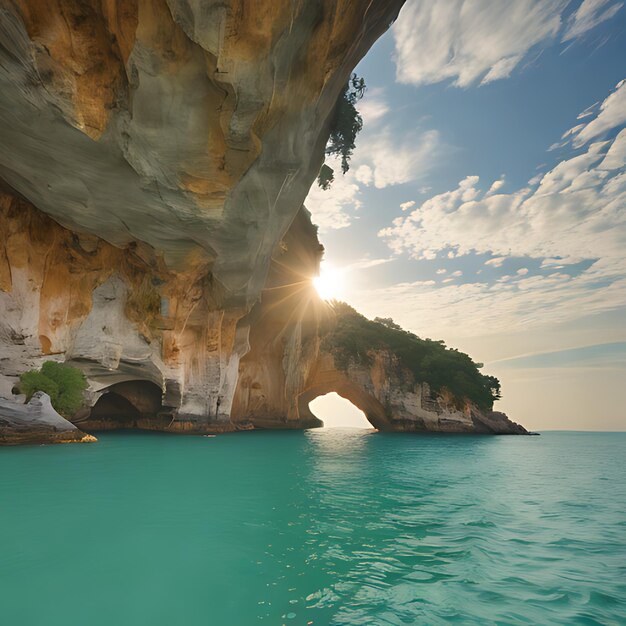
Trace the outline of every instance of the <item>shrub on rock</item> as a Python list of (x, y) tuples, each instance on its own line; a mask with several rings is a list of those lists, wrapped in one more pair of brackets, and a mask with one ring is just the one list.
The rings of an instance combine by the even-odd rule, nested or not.
[(36, 391), (42, 391), (49, 394), (53, 408), (64, 417), (71, 417), (81, 406), (83, 402), (83, 393), (87, 386), (86, 380), (80, 369), (52, 361), (46, 361), (39, 370), (31, 370), (23, 373), (20, 377), (19, 390), (26, 395), (28, 402)]

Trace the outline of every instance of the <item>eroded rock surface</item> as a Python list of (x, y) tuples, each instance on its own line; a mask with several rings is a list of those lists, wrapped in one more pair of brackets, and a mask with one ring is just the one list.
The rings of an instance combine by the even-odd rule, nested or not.
[[(467, 399), (460, 401), (445, 390), (434, 394), (427, 383), (416, 381), (411, 373), (401, 367), (396, 356), (385, 350), (371, 350), (369, 364), (351, 363), (339, 366), (333, 351), (324, 348), (323, 336), (310, 333), (311, 322), (288, 321), (279, 334), (272, 334), (270, 325), (261, 321), (252, 326), (251, 339), (252, 350), (241, 360), (239, 385), (235, 399), (232, 419), (236, 422), (249, 423), (258, 428), (306, 428), (320, 426), (321, 422), (310, 410), (309, 403), (319, 396), (334, 392), (347, 399), (362, 411), (372, 426), (383, 431), (461, 433), (504, 434), (529, 434), (522, 426), (512, 421), (503, 413), (482, 409)], [(320, 315), (332, 319), (333, 313), (322, 302), (312, 307)], [(259, 320), (263, 320), (263, 312), (259, 312)]]
[[(0, 193), (0, 392), (7, 396), (23, 371), (38, 367), (47, 359), (64, 360), (81, 368), (89, 378), (92, 404), (112, 385), (129, 380), (150, 381), (163, 391), (163, 411), (171, 413), (166, 422), (171, 430), (202, 431), (213, 421), (215, 430), (228, 430), (232, 390), (236, 384), (239, 357), (247, 347), (247, 326), (237, 324), (247, 310), (239, 306), (225, 307), (219, 303), (221, 288), (207, 274), (181, 274), (170, 270), (148, 245), (136, 244), (120, 249), (94, 236), (76, 234), (60, 226), (22, 199)], [(177, 419), (172, 421), (171, 412), (176, 412)]]
[(353, 2), (349, 0), (265, 0), (254, 2), (238, 0), (88, 0), (20, 0), (0, 3), (0, 177), (40, 209), (71, 230), (95, 234), (118, 247), (142, 240), (163, 255), (168, 267), (187, 272), (191, 267), (206, 266), (232, 297), (253, 303), (263, 286), (270, 257), (298, 211), (321, 164), (330, 119), (337, 97), (355, 65), (395, 18), (403, 1)]

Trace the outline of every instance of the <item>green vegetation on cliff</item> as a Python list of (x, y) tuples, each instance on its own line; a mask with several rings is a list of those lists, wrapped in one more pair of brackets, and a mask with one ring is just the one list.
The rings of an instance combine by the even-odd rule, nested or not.
[[(330, 134), (326, 149), (326, 154), (340, 157), (343, 175), (349, 170), (349, 162), (353, 153), (357, 134), (362, 130), (363, 120), (356, 107), (356, 103), (363, 97), (366, 87), (364, 79), (353, 73), (342, 91), (336, 105), (331, 123)], [(329, 188), (334, 179), (334, 170), (324, 163), (318, 176), (318, 184), (325, 190)]]
[(31, 370), (23, 373), (20, 377), (19, 389), (21, 393), (25, 394), (28, 401), (36, 391), (42, 391), (49, 394), (53, 408), (62, 416), (70, 418), (81, 407), (83, 400), (83, 392), (87, 386), (85, 378), (80, 369), (50, 361), (46, 361), (39, 370)]
[(385, 350), (397, 357), (400, 366), (412, 373), (416, 382), (427, 382), (435, 393), (446, 389), (460, 401), (466, 397), (482, 409), (491, 409), (495, 400), (500, 398), (500, 384), (497, 378), (481, 374), (479, 370), (482, 365), (476, 363), (466, 354), (452, 348), (447, 348), (444, 342), (421, 338), (403, 329), (388, 318), (377, 318), (372, 322), (345, 303), (334, 302), (335, 320), (324, 336), (323, 346), (333, 352), (337, 366), (345, 370), (351, 362), (371, 365), (373, 350)]

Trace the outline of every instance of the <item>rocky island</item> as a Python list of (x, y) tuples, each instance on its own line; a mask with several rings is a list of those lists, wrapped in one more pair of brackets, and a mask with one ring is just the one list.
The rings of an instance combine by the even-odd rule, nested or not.
[[(308, 428), (322, 424), (307, 407), (313, 398), (334, 390), (362, 409), (373, 426), (381, 430), (523, 434), (526, 430), (493, 409), (494, 380), (479, 373), (475, 364), (400, 330), (367, 320), (343, 304), (334, 308), (321, 300), (311, 285), (324, 251), (303, 202), (321, 167), (338, 97), (359, 60), (395, 19), (403, 1), (351, 2), (347, 0), (261, 1), (251, 5), (242, 1), (142, 0), (119, 1), (21, 0), (0, 5), (0, 398), (0, 442), (92, 440), (86, 433), (122, 427), (183, 433), (214, 433), (256, 428)], [(50, 403), (39, 393), (26, 406), (14, 393), (21, 374), (52, 360), (81, 369), (88, 383), (82, 408), (50, 429), (33, 426)], [(436, 356), (446, 365), (441, 371), (425, 367)], [(344, 341), (358, 326), (361, 343)]]

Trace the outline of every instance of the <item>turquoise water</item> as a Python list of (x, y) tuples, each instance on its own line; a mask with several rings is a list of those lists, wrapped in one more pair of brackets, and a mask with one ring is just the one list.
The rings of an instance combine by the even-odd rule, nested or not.
[(305, 432), (254, 432), (210, 438), (141, 434), (101, 434), (99, 444), (0, 449), (0, 623), (4, 626), (223, 626), (271, 625), (538, 624), (626, 624), (626, 434), (547, 433), (540, 437), (417, 436), (328, 429)]

